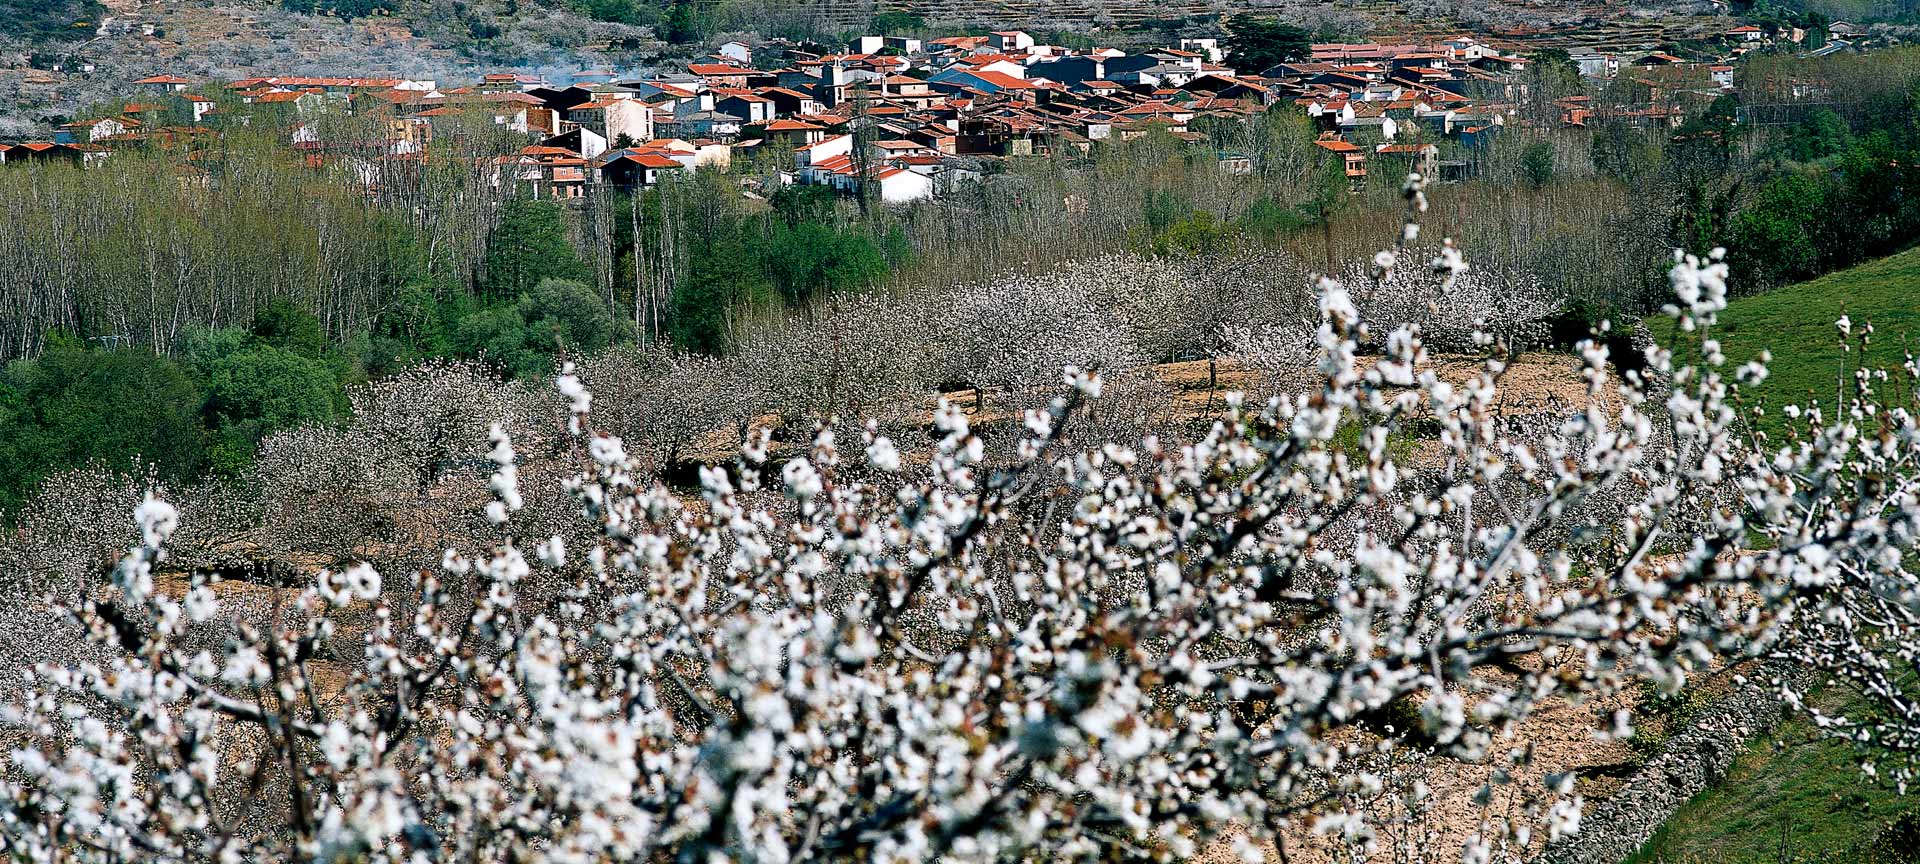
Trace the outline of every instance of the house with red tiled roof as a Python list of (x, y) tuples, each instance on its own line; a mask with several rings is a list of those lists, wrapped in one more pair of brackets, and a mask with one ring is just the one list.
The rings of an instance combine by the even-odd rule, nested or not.
[(1633, 61), (1631, 65), (1640, 67), (1681, 65), (1688, 61), (1673, 55), (1661, 52), (1652, 52)]
[(795, 147), (816, 142), (827, 136), (825, 127), (811, 122), (787, 118), (781, 118), (770, 122), (761, 127), (761, 139), (767, 141), (790, 147)]
[(749, 86), (749, 79), (755, 75), (764, 74), (752, 69), (735, 65), (731, 63), (695, 63), (688, 66), (689, 73), (699, 77), (710, 87), (721, 87), (744, 88)]
[(5, 159), (8, 164), (18, 163), (67, 161), (82, 167), (92, 167), (111, 155), (111, 149), (92, 143), (70, 143), (35, 141), (15, 145), (6, 152)]
[(194, 123), (200, 122), (215, 111), (217, 107), (215, 100), (202, 96), (183, 92), (175, 94), (175, 98), (179, 100)]
[(187, 79), (172, 75), (156, 75), (133, 82), (137, 86), (147, 87), (162, 93), (180, 92), (186, 90), (192, 83)]
[(1007, 93), (1029, 93), (1038, 86), (1033, 82), (990, 69), (971, 69), (959, 67), (951, 67), (933, 75), (928, 81), (929, 86), (948, 92), (957, 89), (969, 89), (988, 95)]
[(312, 90), (287, 90), (275, 89), (269, 91), (243, 95), (243, 101), (259, 110), (304, 116), (325, 110), (326, 97), (319, 92)]
[(912, 98), (930, 96), (929, 86), (925, 80), (905, 75), (895, 74), (882, 79), (878, 83), (880, 92), (886, 95)]
[(1396, 175), (1416, 172), (1428, 177), (1434, 176), (1439, 153), (1439, 147), (1433, 143), (1411, 144), (1383, 143), (1375, 147), (1375, 160), (1393, 163), (1396, 167)]
[(987, 35), (987, 44), (994, 50), (1008, 53), (1017, 52), (1023, 52), (1035, 46), (1035, 40), (1026, 32), (1013, 30), (994, 31)]
[(1334, 138), (1323, 137), (1315, 142), (1317, 146), (1343, 158), (1346, 176), (1352, 180), (1357, 180), (1366, 176), (1366, 156), (1363, 150), (1350, 142)]
[(611, 150), (594, 162), (595, 176), (603, 182), (624, 189), (651, 188), (674, 177), (685, 176), (689, 169), (687, 165), (659, 151), (628, 149)]
[(933, 193), (933, 182), (930, 176), (881, 160), (874, 160), (863, 166), (843, 153), (800, 167), (796, 172), (796, 181), (806, 185), (823, 185), (842, 192), (853, 193), (865, 188), (885, 203), (903, 203), (930, 197)]
[(766, 87), (757, 89), (755, 93), (769, 100), (773, 103), (776, 116), (788, 116), (820, 113), (826, 107), (813, 95), (796, 89), (784, 87)]
[(959, 60), (957, 65), (973, 69), (993, 69), (1024, 78), (1024, 71), (1033, 59), (1027, 54), (976, 54)]
[(740, 118), (746, 125), (765, 122), (775, 119), (777, 104), (771, 99), (748, 90), (741, 90), (723, 94), (716, 91), (712, 110)]
[(917, 153), (924, 153), (929, 149), (918, 141), (893, 139), (887, 140), (874, 141), (869, 145), (878, 157), (882, 159)]
[(497, 188), (516, 187), (526, 190), (533, 198), (576, 199), (584, 197), (588, 176), (586, 158), (577, 152), (555, 147), (536, 146), (527, 147), (514, 154), (485, 161), (493, 167), (492, 184)]
[(630, 99), (600, 99), (574, 106), (565, 113), (567, 121), (591, 130), (614, 147), (624, 146), (619, 142), (639, 142), (654, 138), (655, 121), (653, 108), (641, 101)]
[(800, 145), (794, 149), (796, 171), (804, 169), (812, 165), (837, 157), (849, 156), (854, 142), (851, 135), (841, 134), (826, 137)]
[(984, 48), (988, 45), (989, 37), (983, 36), (959, 36), (955, 37), (945, 37), (928, 40), (927, 44), (931, 52), (935, 46), (959, 52), (971, 53)]
[(89, 143), (115, 136), (123, 135), (144, 126), (140, 121), (127, 117), (108, 117), (96, 119), (76, 121), (62, 125), (56, 132), (55, 143), (62, 144)]
[(1220, 99), (1231, 100), (1246, 100), (1262, 105), (1270, 104), (1280, 98), (1277, 91), (1264, 85), (1230, 75), (1208, 73), (1197, 77), (1185, 83), (1181, 88), (1191, 93), (1206, 93)]

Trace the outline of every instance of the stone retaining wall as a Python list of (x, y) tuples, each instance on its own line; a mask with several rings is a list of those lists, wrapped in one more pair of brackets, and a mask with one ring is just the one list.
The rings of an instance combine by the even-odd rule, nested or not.
[(1696, 725), (1673, 735), (1662, 752), (1631, 776), (1611, 798), (1587, 806), (1581, 832), (1550, 846), (1535, 860), (1540, 864), (1618, 864), (1639, 849), (1687, 800), (1720, 780), (1753, 736), (1770, 732), (1779, 722), (1783, 712), (1776, 682), (1783, 676), (1799, 677), (1785, 665), (1769, 664), (1749, 675), (1747, 683), (1718, 702)]

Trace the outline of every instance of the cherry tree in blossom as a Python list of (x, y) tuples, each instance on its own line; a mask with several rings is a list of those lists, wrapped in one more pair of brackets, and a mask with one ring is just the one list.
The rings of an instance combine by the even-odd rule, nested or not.
[[(1905, 655), (1878, 637), (1909, 632), (1919, 599), (1906, 564), (1920, 519), (1913, 497), (1920, 425), (1865, 372), (1846, 406), (1805, 415), (1793, 441), (1774, 450), (1741, 435), (1739, 395), (1764, 367), (1728, 371), (1710, 334), (1727, 291), (1720, 261), (1683, 257), (1673, 265), (1674, 319), (1699, 341), (1698, 367), (1653, 349), (1647, 376), (1611, 377), (1604, 346), (1581, 348), (1589, 403), (1546, 429), (1511, 430), (1496, 408), (1509, 354), (1483, 329), (1483, 371), (1461, 386), (1433, 374), (1416, 326), (1376, 332), (1347, 286), (1319, 284), (1308, 387), (1255, 405), (1236, 398), (1203, 435), (1089, 440), (1075, 434), (1137, 346), (1086, 297), (1064, 290), (1037, 311), (989, 292), (959, 294), (954, 328), (994, 315), (1035, 347), (980, 346), (969, 370), (1015, 394), (1034, 391), (1038, 358), (1078, 354), (1101, 367), (1068, 366), (1050, 398), (1027, 406), (1010, 455), (994, 460), (961, 404), (941, 403), (928, 444), (823, 422), (802, 453), (776, 460), (765, 431), (749, 434), (734, 464), (701, 467), (697, 491), (678, 493), (647, 473), (624, 439), (598, 425), (599, 401), (571, 365), (556, 377), (558, 421), (524, 434), (503, 420), (472, 451), (488, 468), (482, 530), (419, 567), (330, 566), (275, 599), (268, 615), (231, 616), (232, 587), (171, 557), (190, 514), (156, 493), (131, 506), (138, 537), (99, 584), (64, 606), (102, 659), (40, 664), (5, 715), (13, 731), (0, 830), (18, 856), (39, 860), (830, 860), (1183, 859), (1233, 828), (1248, 852), (1305, 821), (1361, 851), (1409, 842), (1403, 825), (1378, 818), (1380, 796), (1419, 786), (1419, 753), (1519, 766), (1529, 755), (1501, 749), (1502, 736), (1551, 699), (1600, 697), (1647, 680), (1669, 690), (1726, 661), (1804, 649), (1871, 688), (1895, 691)], [(1572, 776), (1554, 775), (1541, 795), (1489, 820), (1455, 860), (1512, 859), (1581, 825)], [(527, 487), (536, 468), (557, 470), (575, 531), (552, 532)], [(1437, 427), (1439, 458), (1399, 459), (1388, 441), (1415, 420)], [(1909, 723), (1896, 714), (1874, 726), (1828, 721), (1898, 746)], [(1403, 250), (1383, 255), (1377, 281), (1390, 285)], [(1052, 332), (1033, 320), (1075, 322), (1093, 333)], [(1417, 177), (1406, 189), (1413, 214), (1425, 209)]]

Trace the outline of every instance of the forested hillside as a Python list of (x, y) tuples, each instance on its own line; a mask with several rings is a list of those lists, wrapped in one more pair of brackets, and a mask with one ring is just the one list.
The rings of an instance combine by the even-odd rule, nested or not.
[(13, 38), (36, 42), (62, 42), (91, 35), (108, 10), (99, 0), (0, 0), (0, 38)]

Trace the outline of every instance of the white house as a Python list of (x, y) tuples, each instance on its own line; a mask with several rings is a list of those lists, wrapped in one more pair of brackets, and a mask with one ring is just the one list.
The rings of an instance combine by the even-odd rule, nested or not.
[(870, 181), (877, 190), (882, 201), (890, 203), (902, 203), (932, 197), (934, 181), (929, 176), (895, 166), (885, 166), (874, 170)]
[(1600, 79), (1611, 79), (1617, 75), (1619, 67), (1619, 58), (1614, 55), (1584, 49), (1569, 52), (1569, 57), (1584, 77)]
[(711, 166), (724, 170), (730, 167), (733, 147), (729, 144), (707, 139), (700, 139), (693, 142), (693, 166)]
[(1454, 59), (1469, 62), (1487, 57), (1496, 55), (1498, 52), (1490, 46), (1481, 43), (1470, 37), (1460, 37), (1448, 40), (1443, 44)]
[(1218, 64), (1224, 61), (1224, 51), (1220, 46), (1217, 38), (1208, 37), (1206, 38), (1184, 38), (1179, 41), (1178, 46), (1180, 50), (1201, 55), (1210, 63)]
[(187, 79), (170, 75), (156, 75), (134, 82), (138, 86), (144, 86), (162, 93), (175, 93), (185, 91), (190, 83)]
[(60, 143), (91, 143), (107, 138), (128, 133), (138, 122), (127, 118), (110, 117), (94, 120), (79, 121), (67, 124), (63, 128), (70, 139)]
[(1012, 53), (1023, 52), (1035, 45), (1033, 38), (1028, 34), (1022, 31), (994, 31), (988, 35), (988, 44), (994, 51), (1002, 53)]
[(636, 99), (598, 99), (576, 106), (568, 111), (569, 120), (593, 131), (609, 142), (618, 142), (623, 136), (630, 142), (642, 142), (654, 138), (654, 112), (650, 106)]
[(969, 64), (965, 67), (967, 71), (980, 72), (995, 72), (1015, 78), (1023, 79), (1028, 77), (1029, 67), (1024, 64), (1002, 59), (978, 65)]
[(853, 143), (853, 136), (842, 134), (821, 139), (795, 148), (795, 164), (797, 169), (825, 161), (833, 157), (850, 155)]
[(193, 122), (198, 123), (215, 110), (218, 105), (215, 101), (206, 97), (182, 93), (177, 96), (185, 102)]

